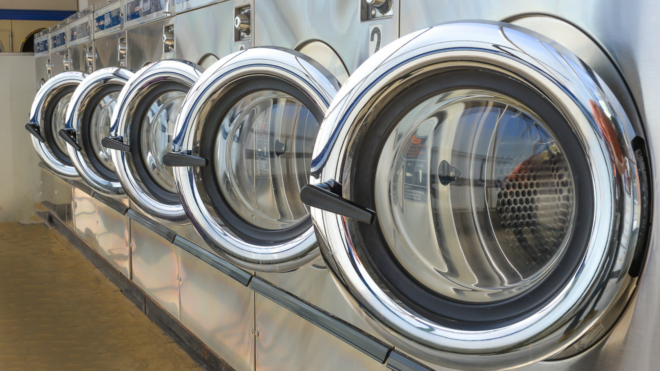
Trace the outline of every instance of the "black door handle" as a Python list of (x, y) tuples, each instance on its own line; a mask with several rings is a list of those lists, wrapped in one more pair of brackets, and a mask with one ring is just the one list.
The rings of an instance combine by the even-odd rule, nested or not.
[(163, 164), (167, 166), (174, 167), (185, 167), (191, 166), (206, 167), (209, 161), (205, 158), (194, 156), (186, 153), (178, 152), (172, 152), (164, 155), (163, 160)]
[(116, 137), (106, 137), (102, 139), (101, 143), (104, 147), (117, 150), (124, 152), (130, 152), (130, 147), (127, 145), (123, 143), (123, 138), (122, 136), (118, 136)]
[(351, 218), (364, 223), (370, 224), (374, 222), (377, 214), (372, 210), (363, 207), (351, 201), (345, 199), (340, 196), (341, 185), (332, 180), (325, 183), (304, 186), (301, 190), (300, 196), (302, 201), (307, 205), (313, 207)]
[(81, 146), (77, 143), (76, 138), (76, 133), (74, 129), (61, 129), (58, 134), (62, 138), (69, 144), (77, 151), (81, 151)]
[(25, 127), (29, 133), (36, 137), (40, 142), (44, 143), (45, 141), (43, 137), (42, 137), (40, 133), (40, 129), (38, 125), (33, 123), (26, 123)]

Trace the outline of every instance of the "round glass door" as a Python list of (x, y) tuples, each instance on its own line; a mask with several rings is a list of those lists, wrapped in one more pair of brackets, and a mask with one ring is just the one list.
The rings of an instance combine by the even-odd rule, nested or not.
[(76, 168), (88, 185), (97, 192), (110, 196), (124, 195), (124, 191), (120, 183), (112, 157), (112, 151), (103, 145), (103, 140), (110, 135), (112, 125), (114, 121), (113, 116), (117, 108), (122, 89), (128, 80), (133, 74), (126, 70), (114, 68), (106, 68), (97, 71), (88, 76), (78, 87), (73, 94), (67, 113), (67, 126), (65, 131), (61, 131), (62, 135), (69, 136), (72, 144), (76, 142), (77, 146), (67, 145), (68, 154)]
[(109, 149), (120, 181), (126, 193), (136, 207), (143, 211), (145, 215), (159, 222), (176, 223), (184, 224), (189, 222), (180, 201), (172, 167), (165, 165), (165, 155), (172, 152), (175, 125), (188, 91), (194, 84), (202, 73), (201, 68), (195, 64), (179, 60), (164, 60), (146, 66), (137, 72), (134, 77), (124, 88), (119, 98), (113, 121), (117, 125), (112, 128), (110, 140), (122, 144), (119, 148)]
[(307, 206), (301, 201), (300, 191), (309, 181), (313, 146), (326, 110), (338, 87), (338, 83), (325, 68), (305, 55), (298, 52), (279, 49), (257, 48), (236, 53), (234, 57), (224, 59), (225, 65), (214, 67), (213, 73), (206, 75), (198, 81), (194, 90), (187, 98), (178, 119), (174, 146), (202, 165), (189, 166), (179, 165), (174, 172), (182, 203), (197, 230), (212, 247), (225, 258), (246, 269), (262, 271), (286, 271), (314, 263), (320, 256)]
[[(405, 37), (382, 49), (354, 73), (326, 116), (314, 147), (310, 184), (302, 191), (318, 234), (327, 265), (356, 310), (363, 311), (378, 324), (374, 327), (397, 347), (430, 362), (455, 369), (511, 368), (560, 354), (579, 341), (581, 350), (597, 341), (603, 329), (612, 327), (635, 288), (635, 249), (644, 249), (645, 236), (638, 237), (632, 227), (648, 217), (640, 202), (646, 187), (644, 157), (632, 144), (633, 127), (613, 93), (592, 79), (595, 73), (566, 50), (559, 51), (537, 35), (506, 24), (467, 22), (436, 26)], [(606, 263), (616, 255), (616, 264)]]
[[(74, 92), (84, 77), (83, 73), (75, 72), (66, 72), (53, 77), (40, 88), (33, 102), (28, 126), (34, 129), (33, 134), (33, 144), (42, 162), (57, 174), (66, 178), (78, 178), (78, 172), (73, 166), (69, 156), (66, 143), (59, 134), (60, 130), (65, 128), (67, 111)], [(34, 136), (35, 131), (39, 136)]]

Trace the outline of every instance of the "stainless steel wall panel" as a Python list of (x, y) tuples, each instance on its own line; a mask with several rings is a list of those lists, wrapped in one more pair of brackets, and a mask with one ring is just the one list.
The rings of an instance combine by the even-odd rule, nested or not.
[(177, 15), (175, 23), (175, 48), (176, 58), (184, 59), (199, 64), (203, 58), (210, 53), (220, 58), (251, 45), (246, 42), (234, 42), (234, 32), (233, 23), (235, 6), (238, 6), (235, 1), (228, 1), (198, 10)]
[(50, 56), (51, 63), (52, 67), (52, 72), (51, 77), (54, 76), (58, 75), (60, 73), (64, 72), (64, 57), (67, 52), (68, 51), (64, 50), (56, 53), (52, 53)]
[(119, 67), (119, 59), (118, 55), (119, 37), (125, 37), (125, 32), (120, 32), (103, 38), (97, 39), (95, 42), (94, 54), (95, 58), (95, 70), (110, 67)]
[(179, 311), (179, 284), (178, 280), (179, 254), (180, 249), (167, 241), (159, 235), (131, 219), (130, 225), (131, 235), (131, 256), (132, 280), (152, 298), (176, 318), (180, 320)]
[(130, 278), (130, 230), (128, 217), (119, 213), (110, 207), (102, 203), (98, 203), (97, 209), (98, 225), (97, 235), (98, 247), (98, 252), (125, 276)]
[(251, 274), (210, 253), (197, 245), (177, 235), (174, 240), (174, 244), (190, 254), (211, 266), (244, 286), (248, 286), (252, 278)]
[(256, 293), (255, 304), (257, 329), (256, 344), (256, 370), (286, 370), (290, 371), (301, 370), (340, 370), (344, 371), (355, 370), (385, 370), (386, 366), (382, 364), (348, 344), (267, 298)]
[(140, 69), (146, 64), (164, 59), (163, 46), (163, 29), (165, 25), (174, 24), (174, 18), (170, 18), (162, 20), (156, 21), (127, 30), (127, 46), (128, 68), (136, 71)]
[(45, 57), (38, 57), (35, 62), (36, 64), (36, 72), (37, 82), (36, 89), (35, 91), (39, 89), (43, 83), (44, 84), (48, 79), (47, 68), (46, 69), (47, 62), (49, 58), (48, 56), (43, 56)]
[(72, 186), (66, 181), (55, 175), (48, 170), (42, 170), (41, 173), (41, 199), (68, 227), (73, 229), (73, 212), (72, 207), (73, 193)]
[(91, 43), (84, 43), (73, 46), (69, 50), (69, 56), (71, 64), (70, 67), (70, 71), (88, 72), (87, 70), (86, 55), (87, 47), (91, 46)]
[(216, 353), (237, 371), (246, 371), (254, 369), (254, 338), (250, 331), (254, 326), (254, 294), (251, 290), (192, 255), (185, 251), (180, 251), (179, 270), (181, 279), (180, 292), (181, 298), (180, 315), (182, 324), (197, 336)]
[(73, 192), (73, 223), (76, 233), (82, 237), (89, 245), (98, 250), (97, 235), (98, 228), (97, 209), (97, 201), (89, 194), (82, 191), (81, 189), (74, 187)]
[(295, 49), (303, 43), (312, 40), (321, 40), (325, 42), (337, 52), (342, 59), (350, 74), (369, 57), (369, 47), (373, 26), (379, 26), (380, 34), (380, 48), (399, 38), (398, 8), (400, 2), (394, 1), (393, 9), (394, 16), (389, 18), (382, 18), (361, 22), (359, 8), (360, 4), (359, 0), (322, 0), (318, 1), (298, 0), (255, 0), (254, 32), (255, 46), (273, 45)]
[(311, 266), (291, 272), (283, 273), (257, 273), (258, 276), (278, 286), (296, 296), (322, 309), (379, 339), (384, 341), (384, 338), (379, 335), (367, 321), (369, 320), (359, 311), (355, 311), (344, 298), (336, 285), (327, 269), (318, 269)]

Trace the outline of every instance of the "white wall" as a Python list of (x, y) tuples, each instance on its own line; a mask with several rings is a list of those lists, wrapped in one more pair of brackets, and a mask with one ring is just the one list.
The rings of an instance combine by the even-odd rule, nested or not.
[(95, 2), (95, 0), (78, 0), (78, 10), (82, 10), (87, 8), (89, 5), (93, 5)]
[(34, 213), (34, 205), (40, 201), (41, 179), (38, 156), (33, 148), (30, 134), (23, 128), (29, 120), (29, 112), (35, 93), (36, 69), (34, 55), (6, 55), (0, 54), (0, 142), (2, 146), (0, 160), (0, 222), (17, 221), (24, 223), (30, 223), (30, 218)]

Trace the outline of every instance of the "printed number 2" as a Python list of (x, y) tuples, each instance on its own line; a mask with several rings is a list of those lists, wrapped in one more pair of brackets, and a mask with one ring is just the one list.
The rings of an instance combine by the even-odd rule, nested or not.
[(378, 25), (374, 25), (370, 26), (369, 31), (369, 57), (375, 53), (380, 50), (381, 45), (382, 33), (381, 31), (382, 27), (379, 23)]

